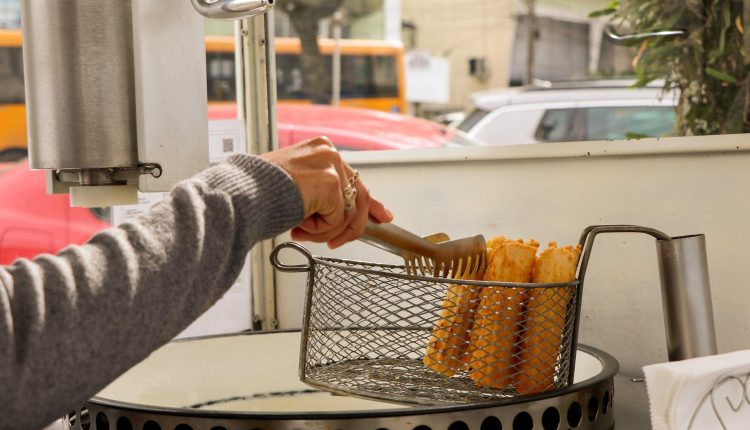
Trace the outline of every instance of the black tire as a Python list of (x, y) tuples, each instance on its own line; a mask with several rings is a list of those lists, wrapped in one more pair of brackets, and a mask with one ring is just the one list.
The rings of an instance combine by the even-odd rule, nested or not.
[(28, 156), (28, 151), (23, 148), (8, 148), (0, 151), (0, 162), (13, 162), (21, 160)]

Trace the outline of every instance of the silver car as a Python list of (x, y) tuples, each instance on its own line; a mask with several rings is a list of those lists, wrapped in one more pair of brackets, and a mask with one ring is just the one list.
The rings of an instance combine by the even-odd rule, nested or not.
[(473, 109), (457, 127), (472, 137), (489, 145), (504, 145), (587, 140), (613, 140), (648, 137), (661, 137), (673, 135), (677, 98), (674, 92), (664, 93), (659, 82), (644, 88), (631, 88), (632, 81), (612, 80), (553, 84), (495, 90), (477, 93), (472, 96)]

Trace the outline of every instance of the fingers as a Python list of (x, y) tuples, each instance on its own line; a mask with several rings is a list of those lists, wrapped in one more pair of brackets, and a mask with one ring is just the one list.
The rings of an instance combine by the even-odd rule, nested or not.
[(387, 223), (392, 222), (394, 217), (392, 213), (383, 205), (383, 203), (371, 196), (370, 197), (369, 214), (372, 219), (377, 222), (382, 223)]
[(333, 249), (362, 236), (369, 218), (377, 222), (390, 222), (394, 217), (379, 200), (372, 198), (363, 181), (352, 180), (352, 185), (356, 191), (355, 206), (350, 210), (345, 210), (344, 191), (355, 174), (355, 170), (345, 163), (331, 142), (326, 137), (312, 139), (277, 151), (264, 154), (264, 158), (286, 170), (298, 186), (302, 198), (305, 211), (305, 218), (301, 224), (292, 230), (292, 239), (301, 241), (326, 242)]

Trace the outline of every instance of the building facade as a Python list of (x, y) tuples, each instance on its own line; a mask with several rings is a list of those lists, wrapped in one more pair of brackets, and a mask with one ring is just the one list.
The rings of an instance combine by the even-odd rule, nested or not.
[(404, 0), (402, 4), (402, 20), (404, 24), (403, 41), (409, 49), (426, 50), (433, 56), (447, 59), (450, 66), (450, 102), (441, 108), (463, 109), (468, 107), (470, 95), (477, 91), (507, 86), (509, 81), (511, 51), (515, 33), (515, 25), (514, 14), (516, 9), (515, 0)]

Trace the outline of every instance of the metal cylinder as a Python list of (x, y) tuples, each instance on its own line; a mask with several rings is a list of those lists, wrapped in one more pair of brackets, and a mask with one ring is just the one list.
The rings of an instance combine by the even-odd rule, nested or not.
[(705, 238), (704, 234), (672, 238), (668, 240), (657, 240), (657, 249), (661, 281), (662, 296), (669, 360), (673, 361), (716, 354), (717, 350), (709, 280)]
[(28, 117), (29, 153), (31, 167), (41, 169), (86, 169), (116, 167), (135, 167), (138, 162), (136, 129), (132, 5), (131, 0), (23, 0), (23, 45)]

